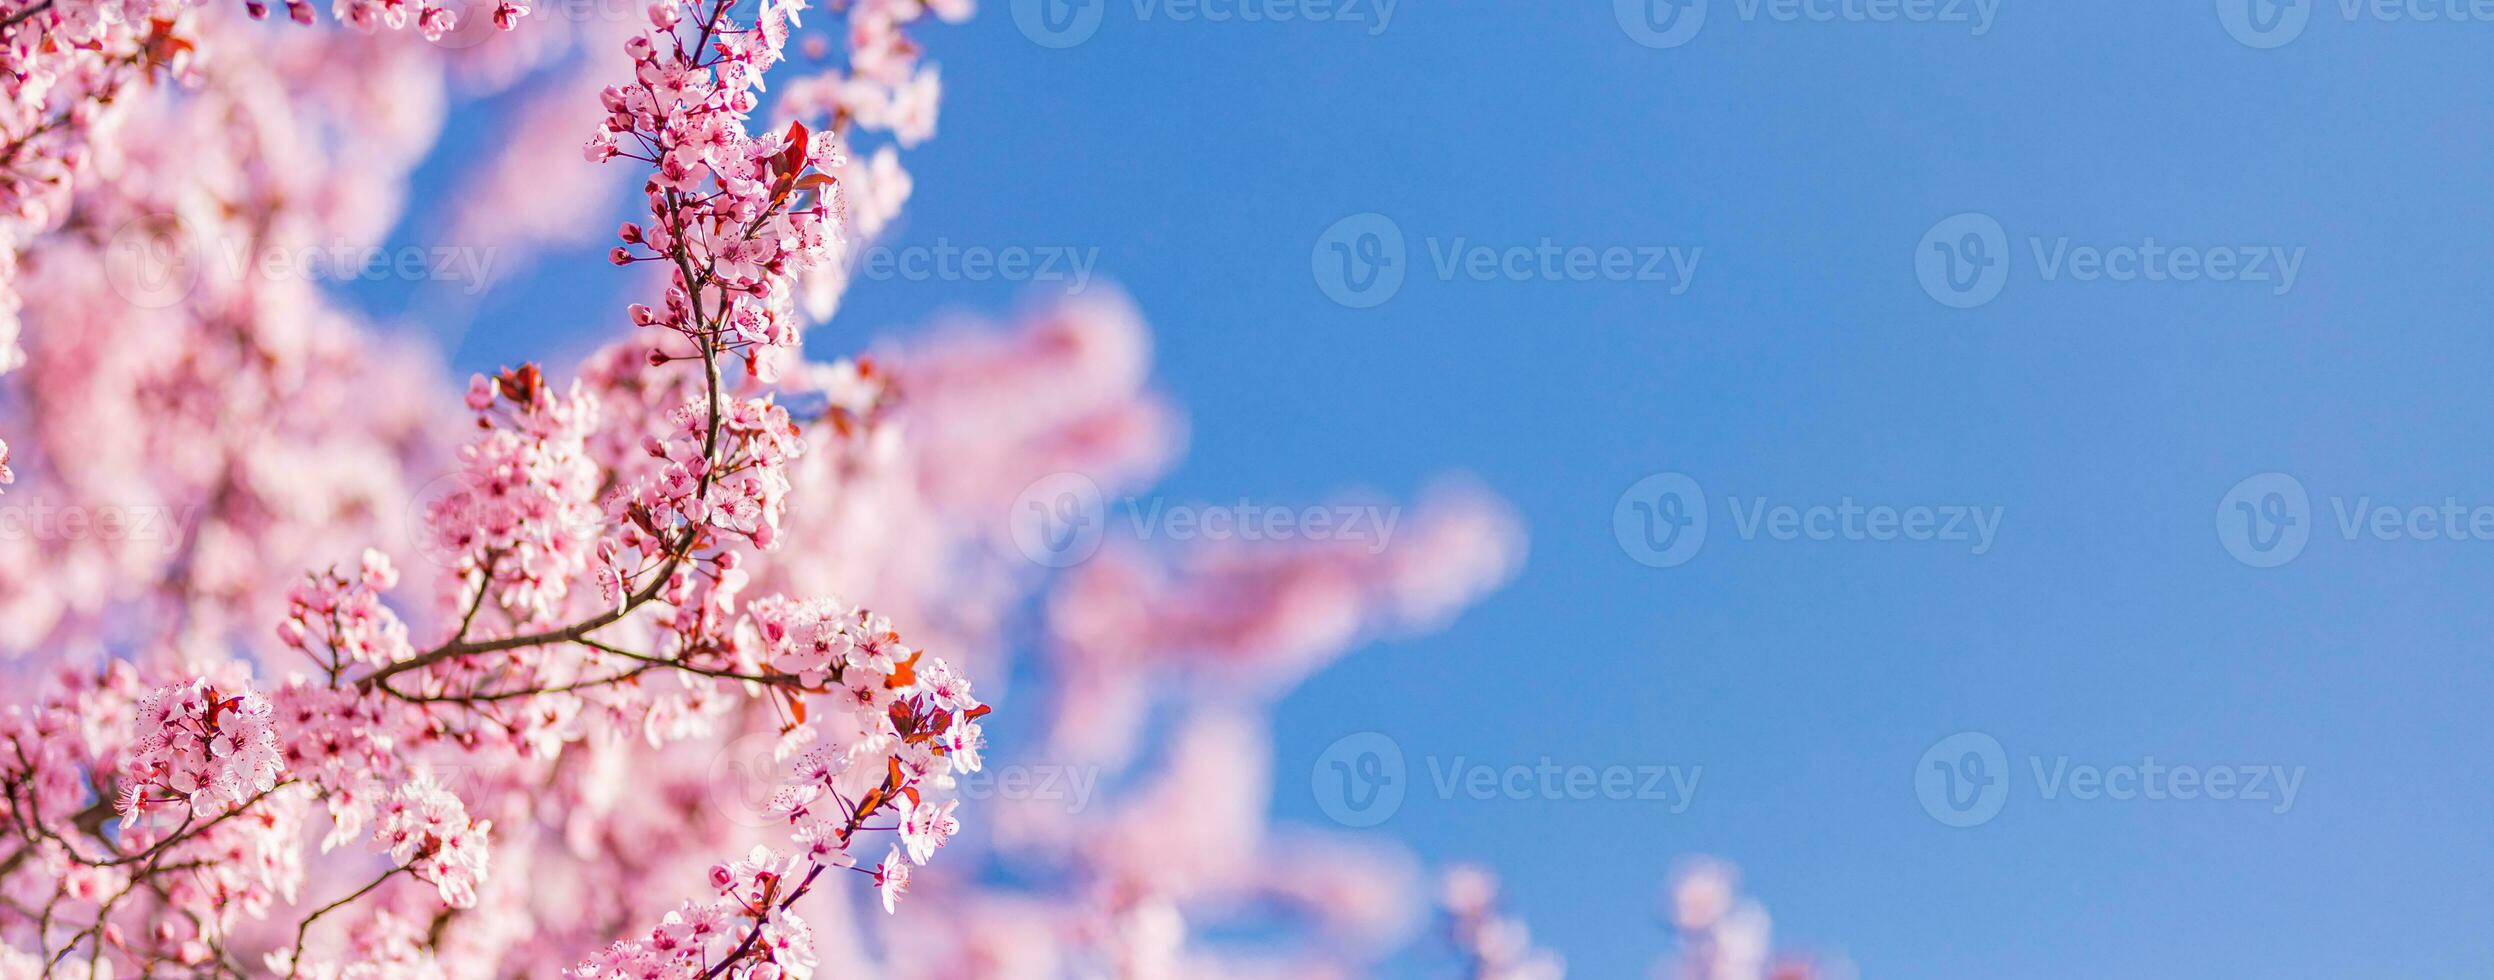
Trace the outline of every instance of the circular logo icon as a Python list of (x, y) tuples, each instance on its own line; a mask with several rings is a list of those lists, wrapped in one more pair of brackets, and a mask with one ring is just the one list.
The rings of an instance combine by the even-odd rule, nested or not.
[(1099, 549), (1106, 525), (1104, 495), (1097, 484), (1082, 474), (1061, 471), (1036, 480), (1015, 497), (1008, 522), (1011, 536), (1021, 554), (1033, 563), (1052, 568), (1065, 568), (1086, 560)]
[(1384, 822), (1399, 810), (1407, 791), (1407, 771), (1402, 750), (1394, 738), (1372, 731), (1350, 734), (1334, 742), (1317, 759), (1311, 771), (1311, 790), (1321, 809), (1336, 822), (1350, 828), (1368, 828)]
[(1011, 7), (1013, 19), (1022, 34), (1035, 43), (1053, 49), (1071, 48), (1087, 41), (1097, 32), (1109, 0), (1012, 0)]
[(1701, 488), (1691, 477), (1677, 473), (1660, 473), (1644, 477), (1622, 494), (1614, 508), (1614, 533), (1621, 547), (1633, 559), (1650, 567), (1665, 568), (1683, 564), (1695, 556), (1704, 543), (1708, 525), (1706, 502)]
[(786, 814), (773, 811), (772, 804), (782, 789), (792, 786), (780, 750), (783, 736), (770, 732), (752, 732), (724, 744), (709, 761), (707, 784), (712, 810), (739, 827), (755, 828), (786, 824)]
[(2278, 48), (2296, 39), (2305, 30), (2311, 16), (2313, 0), (2216, 0), (2217, 13), (2222, 25), (2233, 38), (2247, 47), (2264, 50)]
[(1995, 818), (2007, 801), (2011, 771), (2001, 742), (1986, 733), (1970, 731), (1951, 735), (1930, 746), (1918, 761), (1913, 776), (1916, 793), (1925, 811), (1935, 820), (1947, 826), (1961, 828), (1977, 826)]
[(181, 302), (195, 290), (203, 271), (202, 253), (176, 217), (167, 213), (134, 218), (122, 224), (104, 245), (103, 265), (106, 280), (116, 293), (134, 306), (147, 309), (163, 309)]
[(2301, 481), (2287, 474), (2269, 471), (2239, 481), (2220, 501), (2214, 518), (2218, 540), (2235, 559), (2250, 567), (2267, 568), (2285, 564), (2298, 556), (2308, 542), (2311, 531), (2310, 499)]
[(414, 550), (426, 560), (440, 567), (455, 567), (466, 550), (438, 528), (474, 526), (473, 516), (479, 512), (480, 504), (472, 490), (473, 484), (463, 469), (433, 478), (419, 487), (410, 499), (408, 510), (408, 531)]
[(1311, 267), (1316, 283), (1324, 294), (1342, 306), (1359, 310), (1379, 305), (1394, 297), (1406, 275), (1405, 241), (1397, 223), (1382, 214), (1367, 212), (1340, 219), (1319, 236), (1311, 253)]
[(1621, 29), (1637, 43), (1651, 48), (1664, 49), (1677, 47), (1691, 41), (1698, 33), (1706, 19), (1708, 0), (1614, 0), (1615, 14)]
[(1999, 294), (2007, 280), (2010, 255), (2005, 230), (1995, 219), (1981, 212), (1966, 212), (1949, 217), (1935, 224), (1917, 244), (1914, 258), (1917, 277), (1926, 293), (1945, 306), (1965, 310), (1985, 304)]

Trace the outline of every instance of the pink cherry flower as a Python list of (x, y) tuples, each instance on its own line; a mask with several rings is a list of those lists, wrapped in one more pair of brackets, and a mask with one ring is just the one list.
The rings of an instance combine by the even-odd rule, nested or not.
[(171, 806), (187, 818), (208, 819), (274, 788), (283, 767), (270, 704), (250, 691), (227, 692), (204, 678), (161, 688), (146, 696), (138, 706), (138, 730), (121, 772), (126, 788), (119, 807), (124, 818), (137, 819)]
[(429, 771), (421, 770), (380, 806), (373, 840), (385, 847), (394, 863), (409, 870), (419, 879), (435, 885), (442, 903), (452, 908), (472, 908), (478, 900), (477, 888), (487, 877), (490, 854), (487, 845), (492, 826), (490, 821), (470, 819), (463, 801), (436, 783)]
[(959, 801), (948, 800), (939, 805), (928, 803), (912, 803), (905, 798), (900, 807), (899, 833), (911, 859), (918, 865), (925, 865), (936, 850), (946, 843), (959, 828), (959, 824), (952, 814)]
[(880, 866), (871, 872), (872, 877), (883, 907), (888, 914), (894, 913), (898, 901), (907, 890), (911, 876), (911, 866), (904, 858), (900, 845), (895, 844)]

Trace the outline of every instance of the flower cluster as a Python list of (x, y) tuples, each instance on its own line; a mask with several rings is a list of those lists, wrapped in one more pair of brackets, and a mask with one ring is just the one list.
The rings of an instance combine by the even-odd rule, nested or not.
[(489, 857), (487, 844), (492, 822), (470, 819), (462, 801), (435, 782), (429, 772), (420, 772), (379, 807), (373, 841), (384, 846), (394, 862), (437, 888), (443, 904), (454, 909), (475, 906), (477, 885), (486, 877)]
[(134, 820), (168, 810), (180, 811), (185, 819), (212, 817), (273, 789), (283, 768), (270, 703), (252, 692), (225, 692), (206, 679), (158, 688), (139, 703), (138, 731), (121, 774), (123, 789), (117, 808), (124, 817)]
[(430, 950), (429, 923), (382, 909), (351, 934), (338, 960), (297, 961), (291, 950), (272, 952), (266, 959), (271, 973), (320, 980), (447, 980), (448, 976)]
[[(7, 380), (24, 482), (73, 498), (158, 503), (194, 528), (168, 547), (0, 540), (0, 650), (110, 650), (106, 666), (65, 673), (0, 712), (0, 942), (0, 974), (343, 977), (668, 976), (1352, 975), (1397, 943), (1406, 873), (1391, 850), (1267, 829), (1271, 760), (1254, 704), (1368, 636), (1431, 623), (1504, 577), (1516, 547), (1502, 511), (1470, 499), (1423, 514), (1407, 544), (1373, 554), (1326, 547), (1107, 552), (1084, 571), (1045, 577), (1001, 548), (1015, 496), (1043, 474), (1074, 470), (1131, 489), (1170, 465), (1178, 415), (1151, 390), (1145, 326), (1113, 298), (1040, 310), (1016, 330), (946, 330), (831, 364), (807, 361), (801, 328), (831, 312), (851, 246), (887, 228), (913, 191), (899, 151), (932, 135), (941, 80), (909, 31), (969, 14), (969, 0), (834, 0), (815, 37), (798, 37), (800, 0), (658, 0), (623, 21), (533, 18), (511, 45), (431, 48), (364, 31), (511, 28), (526, 3), (466, 4), (476, 23), (458, 26), (441, 0), (337, 0), (342, 30), (260, 30), (229, 5), (179, 0), (0, 0), (10, 99), (0, 110), (0, 345), (22, 251), (29, 362)], [(454, 387), (309, 284), (230, 267), (206, 247), (373, 241), (391, 232), (456, 85), (496, 85), (557, 63), (583, 73), (525, 94), (490, 193), (463, 183), (450, 210), (510, 215), (531, 234), (586, 240), (616, 226), (586, 219), (607, 184), (557, 175), (535, 151), (552, 132), (588, 136), (593, 170), (645, 182), (613, 259), (653, 276), (620, 335), (563, 382), (534, 364), (471, 379), (463, 431)], [(1039, 679), (1037, 735), (1001, 777), (1080, 770), (1078, 807), (1048, 789), (961, 802), (992, 751), (968, 677)], [(113, 263), (134, 239), (166, 247), (171, 294)], [(1193, 941), (1235, 921), (1273, 935), (1274, 956)], [(1004, 855), (1032, 875), (987, 874)]]
[[(831, 688), (830, 709), (840, 720), (819, 732), (808, 722), (788, 732), (787, 742), (809, 743), (769, 805), (793, 827), (794, 855), (759, 846), (744, 860), (712, 869), (713, 899), (687, 901), (642, 940), (619, 941), (573, 968), (576, 977), (751, 977), (808, 976), (814, 964), (810, 928), (792, 908), (827, 870), (851, 870), (869, 878), (886, 913), (894, 911), (910, 885), (913, 866), (925, 864), (959, 830), (955, 800), (939, 798), (956, 786), (955, 774), (978, 771), (983, 740), (977, 719), (989, 711), (941, 660), (907, 649), (879, 618), (829, 600), (794, 603), (773, 596), (756, 602), (751, 616), (776, 666), (796, 672), (805, 686)], [(896, 836), (878, 867), (861, 869), (855, 853), (860, 833), (891, 830)]]
[[(806, 685), (819, 687), (836, 678), (848, 667), (858, 667), (857, 677), (877, 672), (887, 674), (908, 655), (887, 619), (830, 599), (795, 601), (775, 596), (753, 602), (749, 612), (770, 667), (797, 676)], [(880, 711), (880, 704), (867, 706)]]
[(409, 512), (402, 480), (412, 463), (431, 466), (450, 407), (428, 358), (402, 340), (366, 330), (307, 277), (270, 277), (228, 260), (245, 248), (291, 248), (299, 240), (367, 242), (397, 220), (386, 185), (411, 168), (439, 125), (424, 96), (446, 77), (432, 48), (401, 38), (251, 24), (228, 2), (192, 10), (177, 27), (184, 39), (234, 56), (195, 58), (193, 85), (134, 86), (99, 113), (94, 179), (79, 179), (55, 230), (32, 239), (22, 267), (27, 361), (6, 379), (14, 469), (49, 498), (143, 509), (161, 516), (129, 534), (48, 541), (0, 541), (0, 566), (43, 570), (45, 574), (0, 573), (0, 656), (97, 646), (119, 651), (178, 648), (198, 654), (275, 653), (271, 629), (302, 570), (375, 543), (397, 547)]
[(428, 503), (425, 516), (432, 546), (456, 568), (457, 580), (494, 593), (502, 606), (533, 622), (553, 617), (591, 556), (589, 539), (601, 521), (597, 504), (600, 470), (586, 452), (586, 440), (599, 421), (596, 396), (575, 385), (568, 395), (555, 395), (532, 364), (486, 379), (482, 374), (473, 378), (466, 404), (477, 413), (484, 435), (460, 449), (461, 470), (439, 496)]
[(1476, 866), (1460, 865), (1448, 870), (1443, 878), (1442, 901), (1449, 915), (1451, 936), (1456, 950), (1468, 962), (1468, 975), (1483, 980), (1557, 980), (1565, 975), (1564, 962), (1555, 955), (1532, 946), (1529, 928), (1519, 919), (1501, 913), (1497, 906), (1498, 882), (1489, 872)]
[(69, 825), (89, 813), (88, 774), (98, 769), (118, 771), (117, 759), (134, 737), (139, 704), (152, 693), (148, 680), (129, 664), (117, 663), (96, 671), (61, 669), (39, 686), (25, 703), (12, 703), (0, 710), (0, 785), (8, 790), (0, 799), (0, 821), (13, 828), (32, 829)]
[(396, 723), (382, 699), (356, 692), (351, 687), (331, 687), (297, 678), (276, 689), (271, 696), (280, 726), (280, 748), (287, 771), (310, 784), (325, 802), (333, 828), (321, 845), (324, 852), (354, 838), (376, 811), (389, 783), (400, 777), (404, 769)]
[(388, 557), (377, 550), (366, 549), (355, 577), (348, 578), (333, 570), (313, 574), (289, 592), (287, 618), (278, 625), (278, 637), (286, 647), (313, 656), (335, 679), (351, 664), (382, 665), (400, 660), (410, 651), (406, 626), (380, 597), (397, 584), (399, 573)]
[[(557, 860), (545, 836), (599, 832), (536, 812), (527, 799), (552, 784), (589, 796), (568, 750), (639, 721), (654, 744), (705, 736), (705, 722), (749, 723), (728, 694), (742, 690), (796, 715), (791, 744), (808, 738), (807, 702), (832, 705), (841, 778), (825, 763), (800, 834), (846, 852), (859, 832), (895, 830), (893, 867), (873, 875), (889, 901), (903, 889), (908, 860), (924, 861), (958, 829), (952, 803), (929, 800), (978, 763), (980, 706), (949, 668), (908, 648), (875, 616), (858, 666), (825, 664), (812, 683), (764, 665), (739, 602), (746, 559), (775, 545), (793, 490), (788, 468), (805, 447), (799, 423), (761, 384), (799, 343), (792, 277), (832, 255), (839, 146), (796, 125), (756, 138), (743, 130), (764, 70), (777, 61), (796, 7), (763, 4), (754, 27), (736, 28), (723, 1), (691, 11), (662, 2), (633, 48), (638, 86), (607, 93), (653, 165), (650, 222), (625, 238), (670, 269), (664, 314), (640, 309), (634, 319), (667, 329), (649, 366), (695, 361), (702, 368), (630, 459), (605, 451), (645, 416), (608, 424), (596, 387), (551, 388), (533, 365), (476, 380), (469, 397), (484, 432), (460, 452), (457, 473), (424, 504), (420, 548), (439, 560), (448, 616), (413, 620), (444, 638), (421, 652), (387, 599), (401, 575), (378, 549), (351, 570), (316, 572), (290, 590), (273, 636), (318, 669), (255, 695), (247, 662), (195, 647), (199, 671), (150, 693), (124, 670), (73, 683), (34, 712), (12, 710), (5, 818), (26, 851), (0, 860), (6, 897), (82, 915), (8, 925), (55, 963), (76, 949), (88, 970), (230, 973), (255, 950), (287, 975), (425, 975), (459, 954), (472, 974), (527, 940), (493, 931), (509, 915), (480, 916), (444, 937), (442, 908), (478, 907), (522, 893), (486, 874), (503, 836), (485, 816), (521, 815), (517, 854)], [(113, 384), (177, 400), (167, 411), (295, 417), (354, 407), (353, 368), (293, 354), (363, 357), (355, 348), (263, 332), (270, 324), (312, 322), (311, 337), (353, 325), (308, 316), (304, 289), (215, 280), (175, 340), (83, 353), (70, 341), (46, 345), (76, 389), (53, 394), (112, 402)], [(286, 484), (250, 469), (300, 446), (255, 446), (236, 439), (168, 447), (183, 480), (163, 483), (278, 526), (306, 510), (268, 499)], [(722, 953), (766, 963), (807, 961), (789, 872), (755, 864), (728, 875), (751, 932)], [(261, 195), (256, 176), (220, 185), (254, 195), (197, 218), (150, 219), (185, 243), (257, 220), (244, 234), (303, 232), (314, 185)], [(212, 614), (244, 601), (252, 582), (225, 575), (223, 546), (175, 555), (167, 589)], [(357, 888), (351, 861), (305, 869), (300, 844), (313, 800), (328, 809), (327, 849), (368, 825), (391, 870)], [(443, 32), (453, 23), (440, 5), (344, 1), (337, 9), (349, 26)], [(460, 755), (487, 806), (474, 812), (411, 761), (431, 752)], [(163, 373), (217, 374), (230, 347), (250, 401), (151, 383)], [(165, 67), (190, 49), (183, 27), (164, 17), (135, 68)], [(236, 930), (302, 892), (319, 895), (271, 938)], [(201, 101), (212, 108), (286, 90), (254, 80)], [(609, 574), (611, 608), (580, 601), (593, 567)], [(300, 402), (302, 375), (330, 378), (337, 402)], [(7, 17), (3, 34), (58, 26), (43, 9)], [(718, 362), (743, 357), (747, 390), (729, 392)], [(100, 279), (60, 295), (108, 299), (115, 284)], [(373, 503), (342, 492), (332, 506), (371, 512)], [(128, 5), (63, 4), (72, 17)], [(236, 138), (236, 162), (267, 149)], [(525, 8), (506, 2), (496, 15), (504, 28)], [(63, 455), (54, 467), (106, 472)], [(235, 118), (282, 118), (255, 104)], [(235, 582), (235, 599), (202, 585)], [(314, 928), (335, 913), (357, 923)]]
[(634, 66), (633, 83), (605, 88), (600, 98), (609, 113), (585, 149), (592, 162), (624, 157), (647, 162), (656, 170), (645, 186), (648, 220), (623, 225), (612, 257), (617, 264), (656, 260), (671, 267), (663, 306), (631, 308), (635, 324), (672, 330), (705, 343), (703, 350), (744, 356), (750, 374), (768, 378), (772, 350), (796, 347), (801, 331), (786, 282), (833, 257), (839, 229), (833, 215), (837, 193), (830, 171), (847, 162), (836, 139), (794, 122), (783, 131), (753, 135), (746, 128), (766, 72), (777, 63), (802, 0), (762, 0), (753, 27), (738, 29), (728, 19), (731, 0), (692, 3), (690, 21), (680, 0), (663, 0), (650, 6), (650, 29), (625, 45)]
[(759, 846), (741, 861), (712, 868), (713, 899), (684, 902), (642, 940), (618, 941), (581, 962), (565, 974), (590, 980), (649, 980), (726, 976), (744, 980), (809, 977), (817, 961), (810, 927), (799, 916), (773, 913), (799, 895), (812, 883), (812, 877), (794, 860)]
[[(412, 5), (404, 0), (336, 0), (334, 13), (342, 23), (368, 33), (380, 29), (400, 30), (412, 25), (428, 40), (438, 41), (459, 26), (458, 15), (434, 0), (420, 0)], [(511, 31), (530, 10), (529, 4), (518, 0), (498, 0), (490, 15), (495, 28)], [(253, 4), (262, 4), (265, 0), (245, 0)], [(300, 0), (288, 0), (291, 9)]]
[[(847, 65), (790, 81), (774, 110), (780, 120), (821, 126), (844, 147), (854, 144), (859, 131), (888, 132), (893, 141), (855, 159), (844, 151), (834, 175), (841, 188), (839, 220), (847, 238), (861, 241), (877, 236), (897, 216), (915, 186), (911, 176), (901, 164), (895, 145), (912, 148), (934, 135), (941, 92), (940, 75), (935, 66), (919, 64), (922, 48), (907, 33), (908, 26), (930, 13), (945, 21), (960, 22), (972, 14), (971, 0), (858, 0), (849, 4)], [(800, 278), (805, 308), (818, 319), (831, 317), (849, 281), (843, 263), (822, 263)]]
[(458, 25), (456, 14), (432, 0), (422, 0), (412, 5), (400, 0), (336, 0), (335, 13), (340, 21), (356, 29), (369, 32), (384, 28), (395, 30), (404, 29), (412, 23), (428, 40), (437, 41)]
[(1773, 945), (1771, 917), (1762, 904), (1740, 894), (1737, 871), (1731, 865), (1708, 857), (1689, 860), (1675, 875), (1666, 899), (1670, 922), (1678, 935), (1678, 954), (1657, 965), (1656, 975), (1688, 980), (1809, 980), (1852, 975), (1849, 966), (1840, 961), (1823, 963), (1808, 956), (1777, 951)]
[[(976, 720), (988, 713), (942, 660), (914, 652), (879, 669), (875, 664), (890, 658), (859, 645), (829, 671), (830, 717), (818, 727), (821, 742), (801, 757), (794, 778), (773, 801), (774, 809), (785, 813), (800, 837), (818, 849), (827, 844), (844, 850), (857, 827), (882, 807), (895, 807), (905, 826), (911, 813), (919, 813), (918, 833), (903, 833), (918, 864), (950, 833), (949, 808), (926, 810), (925, 794), (952, 790), (957, 772), (974, 772), (982, 767), (983, 734)], [(858, 775), (881, 778), (872, 788), (856, 796)]]
[(802, 454), (805, 445), (786, 411), (766, 398), (735, 400), (712, 423), (707, 406), (686, 405), (672, 413), (675, 425), (667, 437), (649, 437), (645, 449), (660, 464), (655, 472), (631, 485), (618, 497), (626, 522), (618, 539), (599, 545), (612, 583), (632, 578), (617, 562), (624, 553), (635, 552), (651, 563), (680, 553), (688, 541), (697, 546), (711, 543), (712, 532), (722, 532), (766, 550), (773, 546), (786, 509), (788, 463)]
[[(199, 21), (212, 14), (204, 0), (0, 0), (0, 105), (0, 374), (20, 365), (20, 253), (68, 218), (73, 191), (120, 154), (121, 122), (140, 87), (162, 78), (197, 85), (202, 48), (215, 48)], [(456, 15), (435, 0), (335, 0), (334, 13), (343, 22), (364, 32), (413, 27), (429, 40), (438, 40), (456, 26)], [(491, 16), (496, 27), (511, 31), (530, 10), (525, 0), (499, 0)], [(312, 24), (315, 12), (309, 0), (285, 0), (286, 16), (297, 24)], [(268, 0), (243, 0), (242, 11), (256, 21), (272, 12)]]
[[(280, 791), (229, 818), (183, 831), (134, 835), (126, 843), (132, 854), (156, 854), (151, 867), (186, 866), (186, 873), (152, 876), (165, 891), (155, 925), (154, 945), (171, 951), (172, 958), (198, 966), (246, 921), (266, 918), (275, 908), (298, 901), (306, 872), (299, 843), (306, 831), (306, 808), (301, 795)], [(126, 887), (137, 888), (146, 882), (150, 866), (140, 866)]]

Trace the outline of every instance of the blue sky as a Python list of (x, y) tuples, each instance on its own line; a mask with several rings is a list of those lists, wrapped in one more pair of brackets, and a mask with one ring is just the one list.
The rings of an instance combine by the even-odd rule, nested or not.
[[(1325, 671), (1278, 708), (1277, 817), (1327, 823), (1309, 774), (1344, 735), (1382, 732), (1405, 756), (1406, 799), (1377, 827), (1432, 860), (1481, 859), (1507, 876), (1513, 902), (1582, 976), (1637, 976), (1666, 944), (1655, 899), (1676, 857), (1701, 851), (1738, 861), (1789, 945), (1846, 955), (1868, 976), (2483, 976), (2494, 966), (2485, 697), (2494, 540), (2414, 540), (2494, 505), (2481, 316), (2490, 298), (2488, 23), (2320, 0), (2228, 24), (2206, 0), (2139, 5), (1816, 2), (1804, 8), (1710, 0), (1696, 34), (1638, 36), (1634, 4), (1396, 4), (1384, 25), (1366, 0), (1326, 20), (1205, 20), (1205, 8), (1106, 0), (1081, 44), (1043, 47), (995, 0), (973, 23), (924, 34), (948, 88), (940, 138), (910, 156), (918, 191), (892, 244), (1096, 248), (1097, 274), (1129, 290), (1156, 327), (1158, 381), (1190, 411), (1193, 449), (1163, 489), (1173, 499), (1317, 502), (1346, 487), (1410, 496), (1434, 473), (1467, 469), (1518, 505), (1533, 539), (1519, 580), (1438, 636), (1374, 646)], [(469, 369), (577, 345), (577, 310), (615, 308), (585, 251), (486, 301), (482, 323), (455, 355)], [(1462, 764), (1669, 767), (1702, 773), (1690, 799), (1470, 799), (1433, 781)], [(822, 345), (908, 328), (948, 309), (1003, 312), (1050, 283), (864, 282)], [(2087, 798), (2053, 771), (2141, 772), (2153, 766), (2297, 775), (2294, 800)], [(1898, 515), (1997, 514), (1989, 541), (1778, 537), (1767, 515), (1847, 503)], [(1374, 212), (1404, 240), (1400, 287), (1361, 309), (1320, 288), (1329, 228)], [(1444, 276), (1439, 256), (1542, 245), (1695, 258), (1684, 278), (1550, 274), (1534, 265)], [(1704, 543), (1667, 568), (1639, 562), (1640, 480), (1682, 473), (1709, 514)], [(1976, 823), (1926, 794), (1934, 745), (1960, 731), (1991, 739), (1998, 809)], [(2238, 501), (2304, 530), (2301, 552), (2231, 551), (2219, 532)], [(1984, 258), (2006, 274), (1974, 295), (1923, 285), (1932, 262)], [(2461, 516), (2400, 523), (2395, 537), (2364, 522), (2374, 508), (2446, 504)], [(1399, 968), (1424, 976), (1444, 961), (1415, 952)]]

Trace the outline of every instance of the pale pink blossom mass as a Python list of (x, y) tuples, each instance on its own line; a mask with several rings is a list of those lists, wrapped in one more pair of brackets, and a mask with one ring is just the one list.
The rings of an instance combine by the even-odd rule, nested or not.
[[(1391, 541), (1214, 542), (1170, 549), (1120, 541), (1062, 573), (1027, 561), (1014, 546), (1016, 495), (1050, 474), (1079, 473), (1112, 492), (1143, 488), (1174, 463), (1185, 426), (1149, 382), (1149, 334), (1132, 304), (1101, 291), (996, 324), (963, 321), (826, 362), (807, 358), (807, 330), (836, 311), (858, 249), (893, 225), (915, 189), (903, 152), (934, 138), (943, 81), (919, 35), (974, 12), (966, 0), (653, 0), (597, 10), (428, 0), (287, 0), (280, 20), (263, 0), (0, 0), (0, 478), (11, 504), (116, 512), (116, 532), (0, 535), (0, 912), (0, 976), (903, 978), (1352, 976), (1414, 942), (1427, 906), (1415, 857), (1380, 838), (1273, 825), (1272, 701), (1370, 638), (1435, 630), (1516, 573), (1524, 539), (1505, 503), (1461, 479), (1433, 489)], [(571, 367), (530, 362), (451, 382), (435, 349), (348, 312), (313, 276), (273, 274), (265, 255), (374, 246), (405, 220), (513, 252), (593, 241), (643, 294), (592, 319), (600, 346)], [(1764, 917), (1710, 864), (1678, 886), (1683, 975), (1714, 980), (1808, 969), (1767, 949)], [(1450, 881), (1451, 949), (1481, 977), (1555, 974), (1483, 872)], [(453, 100), (509, 90), (530, 93), (452, 201), (411, 200), (410, 176), (434, 151)], [(618, 227), (599, 218), (607, 190), (632, 190), (634, 215)]]

